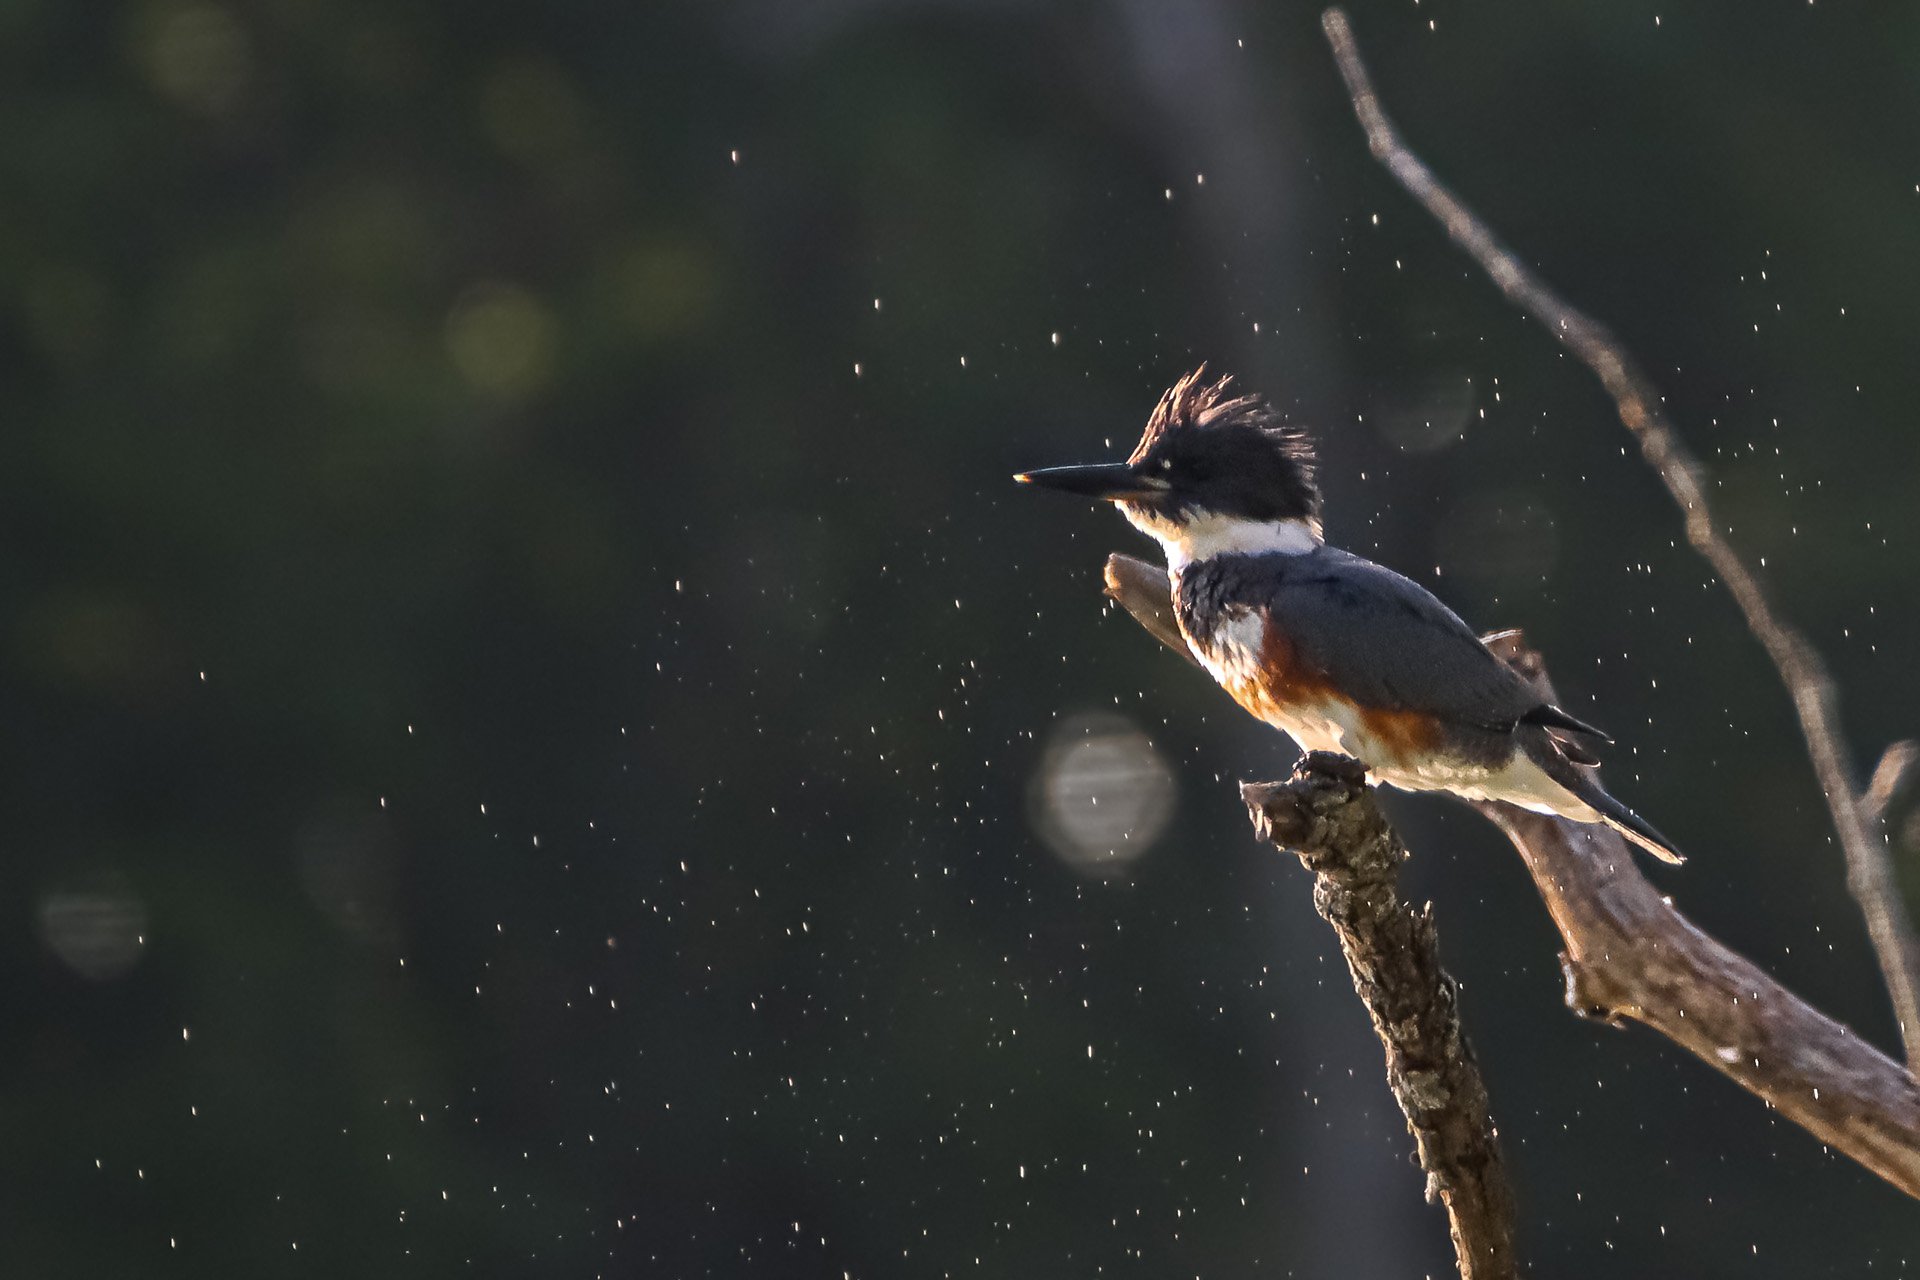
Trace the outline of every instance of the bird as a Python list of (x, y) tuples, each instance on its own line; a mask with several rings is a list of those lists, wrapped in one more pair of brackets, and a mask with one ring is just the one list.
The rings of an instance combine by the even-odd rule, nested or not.
[(1302, 427), (1283, 421), (1261, 395), (1236, 393), (1231, 376), (1210, 379), (1203, 364), (1164, 392), (1126, 462), (1053, 467), (1017, 473), (1016, 482), (1116, 504), (1128, 522), (1164, 547), (1179, 631), (1195, 659), (1245, 711), (1288, 734), (1304, 751), (1333, 751), (1361, 761), (1373, 783), (1510, 804), (1584, 824), (1603, 824), (1664, 862), (1684, 861), (1674, 843), (1605, 790), (1598, 778), (1596, 748), (1612, 741), (1605, 733), (1541, 697), (1436, 595), (1404, 575), (1325, 542), (1313, 439)]

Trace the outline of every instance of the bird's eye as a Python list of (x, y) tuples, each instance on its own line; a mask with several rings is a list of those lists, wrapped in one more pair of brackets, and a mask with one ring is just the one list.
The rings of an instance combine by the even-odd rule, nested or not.
[(1158, 471), (1164, 474), (1172, 472), (1173, 466), (1173, 461), (1169, 458), (1162, 458), (1158, 464)]

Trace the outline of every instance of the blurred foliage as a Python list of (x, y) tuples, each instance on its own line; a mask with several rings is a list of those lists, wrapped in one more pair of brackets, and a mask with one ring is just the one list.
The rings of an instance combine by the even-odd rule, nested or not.
[[(1695, 855), (1670, 887), (1699, 919), (1883, 1045), (1892, 1028), (1784, 698), (1589, 380), (1481, 282), (1368, 160), (1306, 5), (847, 0), (622, 6), (176, 0), (105, 8), (18, 0), (0, 7), (0, 181), (0, 589), (5, 591), (5, 1171), (0, 1213), (19, 1275), (1414, 1275), (1447, 1265), (1364, 1023), (1297, 874), (1249, 840), (1230, 782), (1284, 769), (1289, 751), (1125, 623), (1103, 619), (1094, 577), (1105, 550), (1136, 543), (1111, 517), (1011, 491), (1007, 471), (1124, 450), (1161, 385), (1205, 357), (1323, 430), (1334, 539), (1424, 578), (1482, 626), (1522, 625), (1552, 656), (1573, 708), (1616, 733), (1613, 785)], [(1861, 752), (1915, 730), (1920, 367), (1910, 357), (1920, 279), (1920, 14), (1900, 4), (1644, 7), (1426, 2), (1354, 6), (1389, 106), (1430, 161), (1562, 289), (1616, 326), (1656, 374), (1714, 475), (1723, 518), (1835, 664)], [(1904, 1275), (1920, 1237), (1913, 1206), (1660, 1043), (1575, 1022), (1559, 1004), (1554, 937), (1499, 839), (1441, 800), (1395, 801), (1432, 897), (1520, 1184), (1525, 1248), (1552, 1274)], [(1039, 833), (1035, 770), (1095, 711), (1145, 729), (1182, 791), (1169, 834), (1125, 865), (1059, 861)], [(1920, 889), (1909, 822), (1901, 871)]]

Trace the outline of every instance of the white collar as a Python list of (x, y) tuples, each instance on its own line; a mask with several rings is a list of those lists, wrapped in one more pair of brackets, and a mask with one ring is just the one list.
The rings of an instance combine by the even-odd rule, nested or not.
[(1192, 563), (1222, 555), (1307, 554), (1321, 545), (1319, 529), (1305, 520), (1258, 521), (1201, 511), (1178, 523), (1154, 515), (1136, 518), (1131, 508), (1127, 513), (1130, 520), (1161, 543), (1166, 551), (1169, 570), (1177, 572)]

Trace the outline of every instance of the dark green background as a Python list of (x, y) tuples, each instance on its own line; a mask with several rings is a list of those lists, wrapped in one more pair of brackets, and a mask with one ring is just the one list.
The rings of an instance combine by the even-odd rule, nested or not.
[[(1098, 600), (1101, 556), (1143, 545), (1109, 514), (1013, 489), (1010, 470), (1124, 451), (1162, 385), (1205, 357), (1322, 432), (1332, 538), (1422, 578), (1480, 626), (1521, 625), (1550, 654), (1570, 708), (1614, 731), (1612, 785), (1694, 855), (1658, 878), (1697, 919), (1883, 1046), (1892, 1023), (1784, 696), (1588, 375), (1501, 302), (1367, 157), (1308, 4), (825, 0), (690, 5), (311, 0), (109, 6), (15, 0), (0, 9), (0, 571), (4, 652), (0, 1210), (9, 1276), (1421, 1276), (1450, 1266), (1365, 1024), (1298, 869), (1251, 840), (1231, 783), (1283, 772), (1292, 752)], [(1661, 382), (1740, 545), (1834, 664), (1861, 762), (1920, 726), (1915, 479), (1920, 457), (1920, 10), (1904, 4), (1361, 3), (1356, 30), (1410, 139), (1548, 277), (1619, 330)], [(1652, 1036), (1579, 1023), (1561, 1007), (1555, 939), (1510, 848), (1445, 799), (1389, 800), (1416, 849), (1409, 892), (1433, 899), (1519, 1189), (1524, 1247), (1541, 1275), (1900, 1276), (1920, 1244), (1920, 1209)], [(1058, 723), (1118, 703), (1178, 771), (1175, 824), (1125, 878), (1083, 879), (1037, 837), (1027, 795)]]

